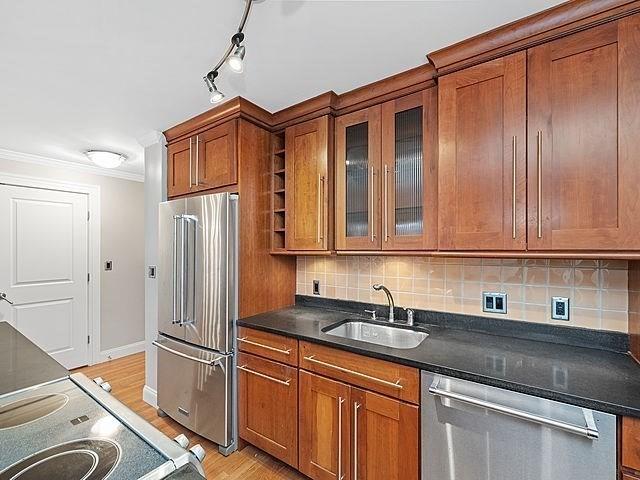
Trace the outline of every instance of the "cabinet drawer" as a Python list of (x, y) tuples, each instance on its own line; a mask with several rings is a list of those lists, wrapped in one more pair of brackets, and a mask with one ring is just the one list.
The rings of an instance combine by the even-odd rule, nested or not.
[(243, 327), (239, 327), (238, 332), (238, 347), (240, 351), (246, 352), (294, 366), (298, 366), (298, 340), (279, 335)]
[(622, 439), (621, 437), (622, 449), (621, 460), (623, 466), (629, 468), (640, 471), (640, 418), (624, 417), (622, 420)]
[(238, 353), (238, 399), (239, 435), (245, 440), (297, 469), (298, 461), (298, 369), (245, 353)]
[(417, 369), (336, 349), (306, 342), (300, 342), (300, 367), (313, 372), (392, 397), (416, 404), (419, 404), (419, 373)]

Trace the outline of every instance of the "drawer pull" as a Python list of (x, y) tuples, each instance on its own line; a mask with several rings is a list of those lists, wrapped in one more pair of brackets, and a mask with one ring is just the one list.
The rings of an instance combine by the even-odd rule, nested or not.
[(287, 355), (290, 355), (291, 349), (289, 349), (285, 350), (255, 342), (247, 339), (247, 337), (237, 338), (238, 341), (255, 346), (279, 353)]
[(350, 374), (375, 382), (391, 387), (399, 389), (403, 389), (403, 387), (400, 383), (401, 380), (399, 378), (396, 382), (392, 382), (375, 377), (352, 370), (315, 359), (315, 354), (310, 356), (305, 356), (304, 359), (311, 362), (330, 368)]
[(274, 382), (289, 387), (290, 385), (291, 379), (283, 380), (278, 379), (247, 368), (246, 365), (237, 366), (238, 369), (248, 373)]

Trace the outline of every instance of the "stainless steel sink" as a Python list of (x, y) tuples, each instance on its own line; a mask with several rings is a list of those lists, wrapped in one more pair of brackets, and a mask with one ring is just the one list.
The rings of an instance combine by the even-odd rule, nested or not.
[(428, 333), (387, 325), (383, 325), (360, 321), (348, 321), (329, 328), (325, 330), (326, 334), (364, 342), (366, 342), (401, 349), (411, 349), (416, 347), (422, 343), (427, 337)]

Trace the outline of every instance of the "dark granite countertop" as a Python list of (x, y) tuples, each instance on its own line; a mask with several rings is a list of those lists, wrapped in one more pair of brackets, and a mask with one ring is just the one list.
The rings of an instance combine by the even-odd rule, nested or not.
[(14, 328), (8, 322), (0, 322), (0, 396), (37, 385), (66, 377), (70, 374), (66, 369)]
[(430, 371), (614, 414), (640, 417), (640, 366), (627, 354), (616, 351), (498, 335), (421, 323), (419, 327), (429, 331), (429, 337), (415, 349), (401, 350), (328, 335), (322, 331), (326, 326), (357, 316), (349, 312), (299, 305), (238, 320), (240, 325), (326, 345)]

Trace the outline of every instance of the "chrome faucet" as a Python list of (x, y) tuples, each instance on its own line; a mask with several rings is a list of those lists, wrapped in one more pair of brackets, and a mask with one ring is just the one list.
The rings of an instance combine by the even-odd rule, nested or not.
[(394, 302), (393, 297), (391, 293), (388, 288), (381, 284), (375, 284), (371, 287), (377, 291), (384, 291), (387, 297), (389, 304), (389, 317), (388, 321), (391, 323), (394, 323)]

